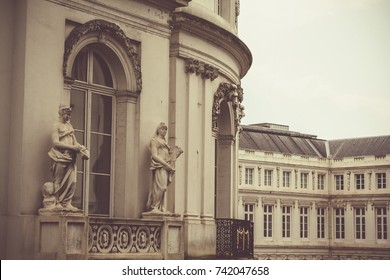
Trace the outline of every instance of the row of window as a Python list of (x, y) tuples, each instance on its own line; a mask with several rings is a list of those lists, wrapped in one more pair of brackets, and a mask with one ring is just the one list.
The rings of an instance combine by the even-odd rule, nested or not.
[[(273, 186), (273, 170), (269, 169), (264, 169), (263, 182), (261, 179), (261, 172), (258, 173), (258, 183), (260, 187), (262, 181), (265, 186)], [(375, 180), (377, 189), (386, 189), (387, 183), (386, 177), (386, 173), (375, 173)], [(355, 178), (355, 186), (356, 190), (363, 190), (366, 188), (365, 181), (365, 174), (354, 174)], [(292, 175), (292, 171), (282, 171), (282, 187), (288, 188), (291, 187)], [(255, 168), (245, 168), (245, 185), (254, 185), (254, 178)], [(300, 188), (307, 189), (309, 185), (309, 172), (301, 172), (299, 178), (300, 179), (299, 184)], [(335, 190), (344, 190), (344, 174), (339, 175), (334, 175), (335, 185)], [(317, 179), (316, 181), (318, 190), (324, 190), (325, 186), (326, 174), (316, 174)]]
[[(379, 240), (387, 240), (387, 207), (375, 207), (376, 231), (376, 238)], [(366, 239), (366, 208), (354, 208), (354, 213), (355, 239), (360, 240)], [(274, 221), (274, 205), (263, 205), (263, 237), (268, 238), (273, 237)], [(335, 239), (345, 239), (345, 208), (334, 208), (334, 235)], [(282, 238), (291, 238), (292, 212), (292, 206), (281, 206), (281, 222)], [(309, 207), (299, 207), (299, 236), (304, 239), (308, 238), (309, 228)], [(317, 208), (316, 214), (317, 220), (317, 239), (324, 239), (326, 235), (326, 208)], [(254, 204), (244, 204), (244, 211), (245, 219), (254, 222)]]
[[(377, 189), (386, 189), (387, 184), (386, 173), (376, 173), (375, 176), (375, 180)], [(355, 188), (358, 190), (364, 190), (366, 187), (365, 178), (365, 174), (354, 174), (355, 178)], [(344, 178), (344, 174), (340, 174), (342, 175), (334, 175), (335, 177), (335, 189), (338, 190), (344, 190), (344, 183), (345, 179)]]

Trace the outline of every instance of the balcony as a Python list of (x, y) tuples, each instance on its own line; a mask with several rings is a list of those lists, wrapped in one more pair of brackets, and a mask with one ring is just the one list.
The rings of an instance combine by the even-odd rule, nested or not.
[(216, 253), (218, 258), (225, 259), (253, 259), (253, 222), (248, 221), (244, 220), (232, 219), (216, 219), (217, 236), (216, 237)]

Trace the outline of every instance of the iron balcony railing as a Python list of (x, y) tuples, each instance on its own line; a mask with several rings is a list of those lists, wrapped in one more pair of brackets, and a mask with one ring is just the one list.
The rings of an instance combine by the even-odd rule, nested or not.
[(253, 222), (245, 220), (231, 219), (216, 219), (217, 236), (216, 237), (216, 251), (217, 257), (221, 258), (234, 259), (249, 259), (253, 258)]

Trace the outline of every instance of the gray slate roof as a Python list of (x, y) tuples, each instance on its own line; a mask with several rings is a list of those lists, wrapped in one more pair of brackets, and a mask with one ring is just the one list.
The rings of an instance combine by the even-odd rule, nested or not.
[[(289, 131), (277, 130), (255, 125), (247, 126), (243, 126), (240, 135), (240, 139), (239, 148), (245, 150), (256, 150), (289, 154), (317, 157), (326, 157), (331, 156), (332, 158), (355, 157), (374, 155), (379, 157), (390, 153), (390, 136), (371, 137), (350, 139), (334, 140), (328, 141), (321, 139), (317, 139), (316, 136)], [(327, 146), (330, 148), (327, 155)]]

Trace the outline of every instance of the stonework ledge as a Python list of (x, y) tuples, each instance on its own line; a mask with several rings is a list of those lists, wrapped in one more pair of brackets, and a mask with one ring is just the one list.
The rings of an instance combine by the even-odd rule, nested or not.
[(142, 218), (145, 219), (153, 220), (170, 219), (176, 219), (180, 217), (180, 215), (175, 213), (165, 212), (149, 211), (151, 212), (143, 212), (142, 214)]
[(72, 210), (64, 208), (42, 208), (38, 211), (40, 215), (51, 216), (80, 216), (78, 217), (84, 216), (84, 214), (82, 210), (79, 209), (75, 210), (77, 209)]

